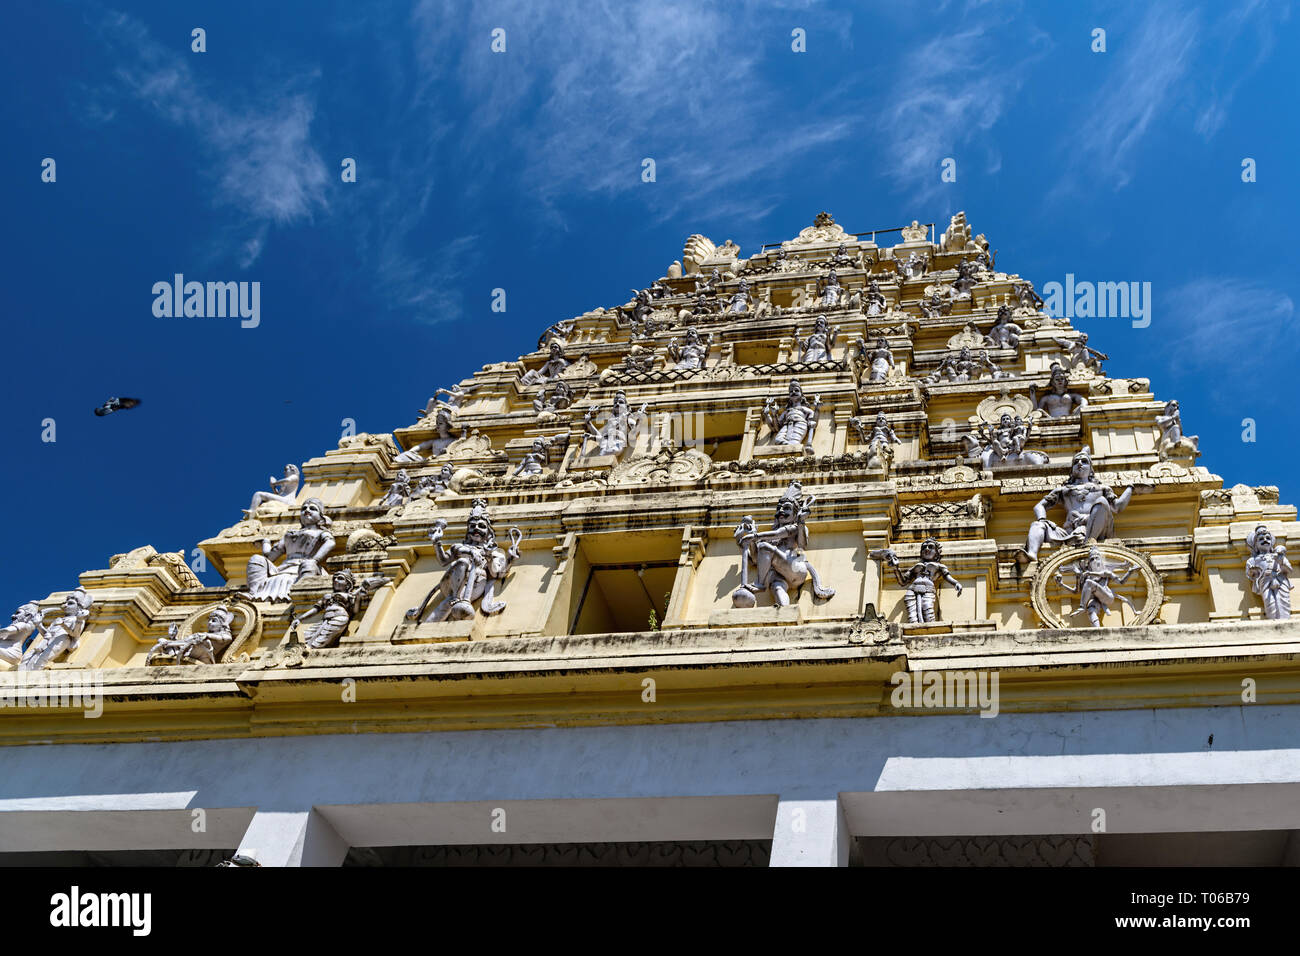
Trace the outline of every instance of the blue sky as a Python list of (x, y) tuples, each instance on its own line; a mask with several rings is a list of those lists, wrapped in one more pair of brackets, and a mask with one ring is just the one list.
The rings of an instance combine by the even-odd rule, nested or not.
[[(0, 550), (0, 611), (75, 585), (76, 575), (140, 544), (185, 551), (233, 522), (270, 475), (336, 446), (345, 417), (374, 433), (411, 423), (433, 390), (531, 348), (548, 323), (618, 302), (664, 273), (691, 232), (739, 242), (743, 254), (793, 235), (824, 208), (851, 232), (966, 215), (998, 251), (998, 266), (1031, 279), (1151, 282), (1152, 325), (1137, 330), (1125, 319), (1076, 320), (1110, 356), (1110, 374), (1151, 377), (1157, 397), (1181, 399), (1186, 430), (1201, 437), (1202, 463), (1229, 483), (1279, 484), (1285, 502), (1300, 499), (1295, 425), (1297, 259), (1290, 227), (1299, 209), (1296, 16), (1289, 3), (944, 3), (921, 16), (908, 4), (634, 3), (135, 3), (128, 6), (21, 0), (8, 5), (1, 57), (5, 244), (0, 284), (6, 328), (3, 431), (6, 546)], [(152, 285), (179, 272), (196, 280), (261, 282), (261, 321), (154, 317)], [(99, 419), (90, 411), (111, 394), (143, 398), (140, 408)], [(342, 158), (357, 159), (357, 183), (340, 181)], [(496, 287), (507, 289), (507, 313), (490, 311)], [(192, 28), (206, 30), (206, 53), (191, 52)], [(506, 53), (491, 52), (491, 31), (506, 29)], [(957, 182), (941, 182), (941, 162), (956, 159)], [(41, 182), (43, 158), (56, 159), (56, 182)], [(1256, 420), (1257, 442), (1242, 442), (1242, 419)], [(641, 181), (643, 158), (656, 159), (656, 182)], [(1257, 162), (1257, 183), (1240, 179), (1245, 157)], [(806, 53), (791, 51), (793, 29), (806, 31)], [(1106, 30), (1106, 53), (1092, 52), (1094, 28)], [(41, 442), (45, 418), (56, 420), (56, 442)]]

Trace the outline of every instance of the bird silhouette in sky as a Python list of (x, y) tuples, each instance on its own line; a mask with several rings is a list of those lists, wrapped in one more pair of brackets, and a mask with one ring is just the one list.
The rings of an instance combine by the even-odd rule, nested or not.
[(139, 405), (141, 400), (134, 398), (128, 398), (110, 397), (104, 404), (94, 409), (94, 414), (101, 417), (112, 413), (121, 409), (130, 409)]

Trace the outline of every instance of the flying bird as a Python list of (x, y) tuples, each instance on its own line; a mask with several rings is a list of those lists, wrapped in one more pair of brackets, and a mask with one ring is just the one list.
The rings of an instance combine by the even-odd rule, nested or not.
[(136, 407), (141, 403), (141, 400), (134, 398), (128, 398), (110, 397), (104, 404), (94, 409), (94, 414), (101, 417), (121, 409), (128, 409)]

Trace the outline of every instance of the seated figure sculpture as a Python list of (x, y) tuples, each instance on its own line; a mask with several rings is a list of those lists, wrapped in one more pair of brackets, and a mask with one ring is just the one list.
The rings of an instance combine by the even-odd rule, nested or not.
[(802, 389), (797, 380), (792, 380), (789, 385), (785, 408), (778, 412), (775, 398), (768, 397), (761, 415), (771, 431), (773, 445), (811, 446), (817, 420), (817, 411), (821, 399), (815, 395), (811, 405), (806, 402)]
[[(1046, 543), (1077, 546), (1089, 541), (1103, 542), (1113, 534), (1115, 516), (1124, 510), (1134, 493), (1151, 491), (1150, 485), (1131, 485), (1118, 497), (1110, 487), (1098, 481), (1093, 472), (1090, 449), (1085, 447), (1072, 458), (1070, 477), (1065, 483), (1047, 494), (1034, 507), (1034, 521), (1029, 529), (1025, 546), (1017, 555), (1018, 561), (1037, 562), (1039, 550)], [(1048, 510), (1059, 505), (1066, 511), (1064, 525), (1058, 525), (1046, 518)]]
[(998, 465), (1043, 465), (1049, 463), (1049, 457), (1041, 452), (1025, 450), (1024, 446), (1029, 434), (1031, 424), (1026, 422), (1018, 415), (1014, 417), (1009, 413), (1003, 413), (996, 425), (981, 421), (974, 436), (967, 436), (968, 457), (979, 457), (983, 469), (988, 470)]
[(317, 649), (335, 646), (351, 622), (360, 612), (370, 593), (388, 582), (388, 577), (374, 576), (357, 583), (354, 573), (349, 569), (343, 568), (332, 575), (332, 591), (314, 603), (310, 609), (292, 619), (290, 628), (295, 631), (302, 622), (319, 614), (323, 615), (322, 620), (307, 630), (303, 643), (310, 648)]
[(825, 316), (817, 316), (813, 330), (806, 339), (798, 340), (801, 363), (827, 362), (832, 360), (831, 350), (834, 349), (839, 327), (830, 328)]
[(274, 501), (291, 507), (300, 488), (300, 470), (296, 465), (286, 464), (284, 468), (284, 475), (281, 479), (270, 478), (272, 492), (260, 491), (255, 493), (252, 498), (249, 509), (245, 511), (246, 516), (251, 516), (261, 504)]
[(986, 337), (990, 346), (997, 348), (1017, 348), (1024, 329), (1011, 320), (1011, 309), (1006, 306), (1000, 306), (996, 320)]
[(942, 360), (939, 366), (923, 380), (928, 384), (936, 384), (945, 380), (952, 383), (959, 383), (977, 380), (986, 372), (994, 379), (1007, 377), (989, 357), (987, 351), (981, 351), (978, 358), (973, 357), (969, 346), (963, 346), (955, 357), (950, 354)]
[(1069, 390), (1067, 371), (1058, 363), (1052, 363), (1048, 391), (1039, 398), (1036, 387), (1030, 387), (1030, 398), (1035, 401), (1035, 408), (1046, 412), (1049, 417), (1058, 418), (1067, 416), (1087, 405), (1087, 400), (1083, 395)]
[(168, 637), (158, 640), (146, 656), (146, 665), (173, 664), (184, 665), (201, 663), (216, 664), (235, 639), (230, 626), (235, 616), (228, 608), (218, 605), (208, 613), (206, 631), (192, 633), (184, 638), (177, 637), (182, 624), (176, 623), (170, 624)]
[(379, 505), (384, 508), (389, 508), (404, 504), (410, 499), (412, 493), (409, 474), (403, 469), (399, 469), (389, 489)]
[(436, 438), (422, 442), (399, 454), (393, 460), (397, 463), (419, 463), (425, 461), (425, 455), (434, 456), (441, 455), (456, 438), (451, 432), (453, 416), (457, 406), (439, 401), (433, 398), (423, 414), (426, 419), (431, 413), (435, 418)]
[(563, 347), (558, 341), (552, 341), (549, 345), (549, 356), (546, 362), (539, 368), (528, 371), (519, 379), (519, 384), (523, 386), (530, 386), (551, 381), (559, 377), (571, 364), (565, 356)]
[[(248, 560), (246, 592), (253, 600), (268, 601), (288, 601), (290, 588), (302, 578), (322, 574), (325, 560), (335, 546), (334, 536), (327, 530), (333, 521), (326, 516), (322, 500), (314, 497), (304, 502), (299, 513), (300, 528), (286, 532), (280, 540), (273, 545), (268, 538), (261, 539), (261, 553), (252, 555)], [(280, 557), (284, 557), (284, 561), (278, 566), (273, 562)]]
[(1156, 416), (1155, 422), (1161, 433), (1158, 445), (1158, 453), (1161, 460), (1166, 460), (1171, 457), (1189, 456), (1194, 457), (1199, 454), (1199, 436), (1186, 436), (1182, 430), (1179, 404), (1177, 400), (1171, 400), (1166, 405), (1161, 415)]
[(33, 641), (21, 658), (18, 669), (24, 671), (40, 670), (50, 663), (56, 661), (77, 648), (81, 634), (84, 630), (94, 599), (81, 587), (77, 587), (65, 598), (62, 608), (63, 613), (48, 628), (40, 627), (41, 635)]
[(551, 439), (546, 437), (539, 437), (533, 440), (529, 453), (525, 454), (512, 473), (512, 477), (539, 475), (544, 472), (550, 461), (550, 450), (553, 443)]
[(516, 527), (509, 528), (511, 546), (503, 551), (497, 543), (485, 500), (477, 498), (471, 508), (463, 541), (448, 548), (441, 543), (447, 522), (439, 518), (429, 533), (429, 540), (434, 542), (438, 561), (447, 569), (438, 584), (430, 590), (421, 604), (406, 613), (406, 619), (423, 623), (470, 619), (475, 615), (474, 602), (478, 602), (480, 611), (486, 616), (500, 614), (507, 603), (495, 600), (495, 590), (504, 579), (510, 566), (519, 556), (518, 548), (524, 534)]
[[(784, 607), (790, 605), (790, 591), (797, 593), (805, 582), (811, 582), (815, 598), (828, 599), (836, 593), (834, 589), (823, 586), (818, 574), (805, 555), (810, 540), (806, 523), (815, 502), (815, 496), (802, 496), (800, 483), (794, 480), (778, 501), (771, 530), (759, 531), (753, 518), (746, 515), (733, 533), (741, 552), (741, 584), (733, 593), (733, 607), (750, 608), (756, 606), (756, 594), (771, 590), (776, 607)], [(750, 572), (751, 564), (754, 569), (752, 580)]]

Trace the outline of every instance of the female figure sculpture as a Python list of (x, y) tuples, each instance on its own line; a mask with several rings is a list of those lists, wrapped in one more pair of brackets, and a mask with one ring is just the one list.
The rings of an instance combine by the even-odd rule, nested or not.
[(1075, 575), (1076, 581), (1074, 586), (1065, 584), (1060, 570), (1055, 575), (1055, 582), (1066, 590), (1079, 595), (1079, 606), (1070, 616), (1086, 613), (1093, 627), (1101, 627), (1101, 620), (1117, 600), (1127, 604), (1136, 616), (1137, 612), (1129, 598), (1116, 592), (1112, 587), (1124, 584), (1138, 566), (1130, 563), (1122, 575), (1116, 574), (1099, 547), (1091, 547), (1085, 564), (1076, 563), (1061, 570)]
[(389, 581), (386, 577), (380, 576), (368, 578), (358, 584), (352, 571), (346, 568), (333, 573), (331, 593), (319, 599), (308, 611), (291, 619), (291, 629), (296, 630), (301, 622), (322, 613), (322, 621), (312, 626), (305, 635), (304, 642), (307, 647), (317, 649), (335, 646), (350, 623), (360, 612), (365, 601), (371, 592)]
[[(766, 590), (772, 590), (775, 606), (789, 606), (791, 589), (797, 593), (805, 582), (811, 581), (814, 595), (820, 599), (828, 599), (836, 593), (834, 589), (823, 586), (819, 576), (805, 554), (809, 539), (806, 521), (816, 500), (814, 496), (802, 497), (800, 482), (794, 481), (778, 501), (771, 530), (757, 531), (753, 517), (746, 515), (733, 534), (741, 551), (741, 585), (733, 594), (733, 606), (747, 608), (756, 606), (756, 594)], [(751, 563), (755, 570), (752, 582), (749, 573)]]
[(1289, 576), (1292, 569), (1286, 554), (1286, 547), (1277, 544), (1273, 534), (1265, 525), (1259, 525), (1246, 538), (1247, 545), (1251, 552), (1246, 564), (1247, 575), (1251, 582), (1253, 592), (1261, 597), (1265, 618), (1272, 620), (1285, 620), (1291, 617), (1290, 583)]
[(63, 615), (55, 620), (48, 629), (38, 624), (42, 636), (34, 641), (23, 656), (17, 669), (25, 671), (41, 670), (48, 664), (75, 650), (88, 618), (93, 600), (83, 587), (78, 587), (65, 598), (63, 605)]
[(512, 477), (537, 475), (542, 473), (549, 463), (552, 440), (543, 436), (532, 441), (531, 450), (525, 454), (513, 473)]
[(284, 478), (278, 479), (273, 477), (269, 479), (273, 492), (260, 491), (254, 494), (251, 501), (250, 508), (245, 511), (245, 515), (250, 517), (261, 504), (272, 501), (279, 502), (288, 506), (292, 505), (300, 488), (300, 472), (298, 466), (291, 464), (286, 464), (284, 470)]
[(802, 389), (797, 380), (792, 380), (789, 386), (786, 407), (778, 413), (775, 398), (768, 398), (764, 406), (762, 415), (770, 430), (773, 443), (779, 445), (800, 445), (811, 446), (817, 418), (817, 408), (820, 404), (819, 396), (814, 396), (812, 405), (806, 403)]
[(895, 575), (900, 585), (905, 589), (904, 600), (909, 623), (931, 623), (937, 620), (937, 593), (943, 581), (950, 582), (959, 596), (964, 589), (942, 562), (942, 551), (940, 543), (933, 537), (928, 537), (922, 544), (920, 551), (920, 560), (904, 572), (901, 568), (897, 556), (892, 548), (873, 550), (870, 557), (885, 561)]
[(405, 503), (411, 496), (410, 478), (405, 469), (400, 469), (397, 473), (391, 486), (380, 503), (381, 507), (388, 508)]
[(435, 545), (437, 558), (448, 570), (419, 606), (408, 611), (405, 618), (422, 623), (469, 619), (475, 615), (474, 602), (479, 601), (479, 608), (484, 615), (495, 615), (504, 610), (507, 603), (495, 600), (495, 588), (504, 578), (510, 566), (519, 556), (519, 546), (524, 534), (517, 528), (510, 528), (511, 547), (503, 551), (497, 544), (484, 499), (474, 501), (469, 517), (463, 542), (446, 548), (440, 543), (446, 527), (446, 520), (438, 520), (429, 533), (429, 538)]
[[(335, 546), (334, 536), (327, 530), (333, 522), (326, 516), (321, 499), (312, 497), (303, 503), (299, 515), (299, 528), (285, 533), (273, 546), (268, 538), (261, 539), (261, 553), (252, 555), (248, 561), (246, 590), (251, 599), (266, 601), (288, 601), (290, 588), (304, 577), (322, 574), (324, 562)], [(273, 562), (280, 557), (286, 558), (279, 566)]]
[(748, 311), (752, 307), (753, 299), (749, 291), (748, 280), (741, 278), (737, 292), (732, 295), (730, 299), (727, 311), (731, 313), (743, 313)]

